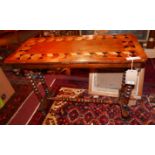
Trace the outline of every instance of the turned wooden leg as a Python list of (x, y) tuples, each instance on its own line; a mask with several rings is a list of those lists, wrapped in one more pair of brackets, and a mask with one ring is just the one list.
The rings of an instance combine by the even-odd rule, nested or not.
[(45, 107), (46, 109), (45, 102), (46, 102), (42, 96), (38, 88), (37, 83), (35, 78), (36, 78), (35, 74), (29, 71), (26, 71), (25, 74), (26, 78), (28, 79), (31, 84), (33, 90), (37, 98), (40, 103), (39, 111), (40, 109), (40, 111), (44, 111)]
[(40, 93), (38, 88), (37, 85), (37, 84), (33, 76), (34, 76), (32, 72), (27, 71), (26, 73), (25, 71), (25, 75), (27, 79), (28, 79), (31, 84), (33, 90), (39, 101), (40, 101), (42, 97), (41, 93)]
[(128, 105), (132, 91), (134, 87), (134, 85), (131, 85), (125, 84), (125, 72), (123, 75), (122, 82), (122, 86), (119, 93), (119, 104), (121, 108), (122, 116), (124, 118), (128, 118), (129, 116), (129, 109)]
[(122, 83), (121, 87), (124, 87), (125, 85), (125, 80), (126, 76), (124, 71), (123, 74), (122, 79)]
[(40, 71), (37, 75), (37, 76), (40, 80), (41, 83), (43, 87), (45, 92), (45, 96), (48, 97), (50, 93), (49, 89), (46, 83), (44, 76)]

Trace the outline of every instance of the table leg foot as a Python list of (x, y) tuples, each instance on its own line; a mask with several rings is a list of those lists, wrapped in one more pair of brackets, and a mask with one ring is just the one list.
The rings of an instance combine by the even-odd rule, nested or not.
[(130, 117), (130, 111), (128, 105), (122, 105), (121, 108), (121, 113), (123, 118), (125, 119), (129, 119)]
[(50, 97), (50, 92), (48, 87), (46, 83), (44, 75), (40, 72), (38, 73), (37, 74), (38, 79), (39, 78), (42, 85), (45, 93), (45, 94), (46, 99), (49, 95)]

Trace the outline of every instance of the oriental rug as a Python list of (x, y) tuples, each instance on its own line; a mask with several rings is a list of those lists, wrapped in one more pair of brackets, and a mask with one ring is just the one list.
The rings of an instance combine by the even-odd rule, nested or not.
[[(120, 121), (116, 122), (116, 120), (113, 124), (119, 124), (119, 122), (121, 122), (120, 124), (150, 124), (154, 124), (154, 119), (153, 121), (154, 116), (151, 114), (153, 114), (155, 102), (150, 103), (147, 99), (149, 95), (155, 96), (155, 76), (151, 73), (155, 72), (154, 66), (155, 62), (155, 59), (148, 59), (147, 63), (146, 61), (145, 79), (143, 92), (143, 96), (144, 96), (142, 101), (137, 101), (137, 103), (135, 107), (132, 108), (137, 109), (137, 115), (139, 115), (140, 116), (136, 116), (136, 113), (132, 113), (133, 119), (128, 120), (127, 122), (123, 120), (123, 122), (118, 119), (116, 119)], [(7, 123), (18, 110), (24, 101), (27, 97), (32, 91), (32, 89), (29, 83), (23, 76), (15, 76), (11, 71), (6, 73), (7, 76), (10, 81), (16, 92), (15, 94), (1, 110), (0, 108), (0, 124), (7, 124)], [(62, 75), (58, 76), (56, 74), (53, 78), (56, 79), (52, 88), (54, 96), (59, 94), (59, 90), (63, 88), (64, 87), (78, 89), (76, 88), (87, 89), (88, 85), (88, 77), (85, 71), (84, 72), (80, 71), (77, 71), (73, 73), (75, 75), (70, 77)], [(37, 110), (30, 121), (29, 124), (40, 124), (44, 123), (47, 124), (49, 123), (45, 123), (45, 118), (47, 118), (49, 112), (52, 105), (52, 103), (49, 103), (47, 110), (43, 113)], [(145, 120), (141, 121), (142, 120), (137, 119), (137, 117), (140, 117)], [(141, 114), (141, 110), (142, 111), (149, 114), (146, 115), (145, 116), (143, 112)], [(61, 124), (65, 122), (59, 121), (58, 120), (58, 124)], [(62, 107), (59, 108), (62, 109), (68, 105), (69, 103)], [(23, 110), (23, 115), (27, 112), (26, 108), (24, 113), (24, 108)], [(111, 121), (108, 121), (108, 124), (112, 124), (112, 121), (110, 118)], [(81, 77), (84, 77), (84, 80), (80, 80)], [(14, 124), (18, 124), (18, 122), (14, 122)], [(84, 94), (87, 94), (85, 89)], [(48, 77), (47, 81), (48, 83), (48, 79), (52, 79)], [(142, 117), (147, 117), (147, 119), (146, 119)], [(25, 122), (21, 122), (22, 125)], [(117, 106), (113, 106), (115, 107), (120, 108)], [(76, 122), (72, 121), (71, 124), (74, 122), (75, 123)], [(77, 103), (73, 103), (73, 105), (76, 104)], [(61, 116), (64, 118), (64, 115)], [(87, 122), (89, 124), (90, 122), (91, 121)], [(90, 105), (92, 104), (94, 103), (90, 103)], [(97, 105), (100, 106), (102, 105)], [(108, 105), (103, 105), (106, 106)], [(142, 109), (139, 108), (141, 107)], [(109, 120), (109, 115), (108, 118)]]
[[(44, 114), (38, 110), (30, 122), (30, 124), (86, 124), (143, 124), (141, 125), (148, 124), (155, 124), (155, 104), (154, 102), (150, 102), (148, 98), (150, 94), (155, 94), (155, 76), (151, 76), (153, 71), (154, 72), (155, 72), (152, 61), (154, 61), (153, 59), (149, 59), (146, 64), (146, 70), (144, 86), (143, 92), (143, 96), (141, 100), (137, 100), (135, 105), (131, 106), (130, 109), (130, 119), (126, 120), (122, 119), (121, 114), (120, 107), (117, 105), (102, 104), (90, 103), (76, 103), (55, 101), (54, 103), (50, 102), (49, 108)], [(89, 95), (88, 94), (87, 90), (88, 82), (87, 80), (79, 82), (78, 79), (66, 80), (64, 77), (63, 81), (57, 81), (57, 85), (55, 90), (54, 88), (54, 91), (56, 96), (63, 96), (76, 97), (78, 96), (86, 98), (93, 98), (93, 96)], [(115, 98), (103, 96), (103, 98), (109, 101), (109, 103), (112, 103)]]
[[(131, 125), (140, 125), (155, 124), (155, 106), (149, 103), (146, 97), (144, 97), (140, 100), (137, 100), (136, 105), (132, 106), (130, 106), (130, 118), (127, 120), (122, 118), (121, 113), (120, 107), (116, 104), (112, 104), (90, 103), (67, 102), (61, 101), (54, 101), (47, 114), (42, 124), (45, 125), (56, 125), (54, 124), (61, 125)], [(78, 97), (87, 98), (94, 98), (94, 96), (89, 95), (86, 89), (81, 89), (73, 88), (61, 87), (57, 95), (57, 97), (72, 97), (74, 98), (80, 96)], [(107, 99), (109, 103), (111, 103), (117, 98), (111, 97), (102, 96), (98, 97), (103, 99), (107, 101)]]

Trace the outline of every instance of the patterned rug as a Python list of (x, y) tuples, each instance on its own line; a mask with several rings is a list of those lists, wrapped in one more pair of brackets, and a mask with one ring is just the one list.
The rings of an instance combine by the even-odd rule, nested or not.
[[(16, 76), (10, 72), (6, 72), (7, 76), (12, 85), (16, 92), (12, 97), (2, 109), (0, 109), (0, 124), (5, 124), (9, 121), (12, 116), (18, 109), (21, 105), (22, 103), (30, 93), (32, 89), (30, 85), (24, 77), (20, 76)], [(154, 105), (149, 103), (148, 102), (146, 98), (144, 97), (142, 101), (137, 101), (137, 106), (133, 107), (136, 111), (137, 108), (137, 113), (135, 114), (131, 112), (134, 119), (131, 119), (126, 122), (126, 121), (118, 119), (114, 119), (116, 120), (120, 120), (117, 122), (116, 121), (113, 123), (119, 124), (120, 121), (122, 124), (134, 124), (135, 121), (135, 124), (154, 124), (154, 120), (153, 119), (154, 117), (152, 111), (154, 111), (155, 102), (152, 102)], [(78, 88), (87, 89), (88, 85), (88, 81), (87, 78), (84, 78), (87, 80), (80, 81), (79, 78), (79, 73), (81, 77), (87, 77), (89, 76), (85, 70), (83, 72), (81, 71), (76, 71), (72, 73), (75, 74), (77, 78), (73, 77), (69, 78), (66, 76), (61, 76), (61, 78), (58, 78), (58, 76), (55, 76), (56, 80), (57, 79), (54, 85), (52, 90), (54, 95), (58, 95), (59, 90), (63, 87), (74, 88)], [(153, 66), (155, 63), (155, 59), (149, 59), (146, 64), (145, 80), (144, 85), (143, 93), (146, 97), (150, 95), (155, 96), (155, 76), (152, 76), (152, 72), (154, 72), (155, 70)], [(36, 112), (29, 124), (42, 124), (45, 120), (46, 114), (47, 116), (50, 111), (52, 101), (48, 106), (45, 112), (46, 113), (43, 113), (39, 111)], [(147, 115), (142, 116), (140, 115), (144, 115), (142, 114), (148, 112), (149, 118), (145, 120), (145, 118), (146, 117), (148, 117)], [(107, 122), (112, 125), (112, 119), (109, 115), (108, 118), (110, 121)], [(57, 124), (60, 124), (65, 123), (59, 120), (58, 120)], [(140, 119), (144, 119), (144, 121), (137, 119), (141, 116), (142, 118)], [(69, 103), (62, 107), (63, 108), (70, 104)], [(69, 124), (76, 123), (74, 121), (68, 123), (71, 123)], [(85, 96), (87, 94), (86, 90), (85, 92)], [(145, 112), (140, 113), (140, 111), (143, 111)], [(94, 103), (90, 103), (91, 106)], [(63, 118), (65, 116), (61, 114)], [(120, 108), (117, 106), (113, 106), (115, 107)], [(71, 103), (73, 104), (71, 105), (75, 104), (77, 103)], [(140, 106), (142, 109), (140, 110)], [(60, 116), (59, 114), (56, 116)], [(108, 100), (111, 101), (111, 99)], [(143, 104), (140, 103), (142, 102)], [(102, 105), (97, 105), (100, 106)], [(106, 106), (108, 105), (103, 105)], [(138, 116), (135, 115), (137, 114)], [(88, 124), (90, 123), (89, 121)], [(49, 124), (51, 123), (46, 123)]]
[[(90, 103), (79, 103), (63, 102), (57, 101), (49, 103), (49, 106), (44, 113), (37, 111), (32, 119), (29, 124), (85, 124), (155, 124), (155, 104), (148, 101), (148, 96), (151, 94), (155, 94), (155, 77), (149, 75), (152, 75), (152, 71), (154, 71), (151, 60), (148, 60), (146, 66), (145, 82), (144, 83), (143, 96), (141, 100), (137, 100), (135, 105), (131, 106), (130, 109), (130, 119), (126, 120), (122, 119), (121, 114), (120, 107), (117, 105), (102, 104)], [(55, 84), (54, 88), (53, 88), (55, 96), (63, 96), (76, 97), (78, 96), (86, 98), (93, 98), (93, 96), (89, 95), (88, 94), (87, 90), (88, 85), (88, 81), (87, 80), (83, 81), (79, 81), (78, 79), (66, 80), (66, 78), (62, 78), (64, 79), (58, 80)], [(112, 103), (115, 98), (109, 97), (104, 96), (103, 98), (110, 103)]]
[[(123, 119), (122, 120), (120, 107), (117, 105), (112, 104), (90, 103), (65, 102), (61, 101), (54, 101), (50, 109), (43, 122), (44, 125), (52, 125), (56, 124), (61, 125), (98, 125), (96, 124), (105, 125), (126, 125), (131, 124), (131, 125), (135, 124), (140, 125), (151, 124), (155, 124), (155, 106), (149, 103), (147, 99), (145, 97), (140, 100), (137, 100), (136, 105), (130, 107), (130, 115), (131, 117), (127, 120)], [(93, 96), (89, 95), (86, 89), (81, 89), (62, 87), (59, 91), (57, 97), (78, 97), (76, 96), (87, 98), (93, 98)], [(117, 98), (111, 97), (102, 96), (98, 97), (107, 100), (110, 103)]]
[[(52, 100), (49, 104), (49, 106), (44, 113), (37, 111), (32, 119), (29, 124), (85, 124), (155, 124), (155, 113), (154, 106), (155, 106), (154, 102), (150, 103), (148, 100), (148, 96), (151, 94), (155, 94), (155, 76), (151, 76), (153, 71), (155, 71), (151, 62), (155, 60), (153, 59), (149, 59), (146, 63), (146, 69), (144, 86), (143, 93), (144, 97), (140, 100), (136, 100), (136, 105), (131, 106), (130, 109), (130, 119), (126, 120), (122, 119), (121, 114), (120, 107), (117, 105), (100, 104), (90, 103), (83, 104), (83, 103), (60, 102), (55, 101), (57, 102), (52, 103)], [(88, 95), (87, 89), (88, 85), (88, 81), (87, 80), (83, 81), (79, 81), (78, 79), (66, 80), (66, 78), (61, 79), (63, 80), (58, 80), (54, 87), (54, 94), (58, 96), (65, 95), (66, 97), (66, 95), (70, 97), (76, 97), (78, 96), (91, 98), (94, 96)], [(105, 97), (103, 98), (109, 101), (109, 103), (112, 103), (115, 98), (109, 97)], [(80, 75), (83, 76), (83, 74), (81, 70)]]
[[(62, 86), (65, 87), (75, 88), (79, 88), (88, 89), (88, 79), (86, 78), (81, 78), (77, 77), (79, 78), (64, 76), (61, 77), (57, 78), (52, 87), (52, 92), (53, 96), (57, 96), (59, 94), (59, 90), (60, 91)], [(51, 107), (51, 106), (53, 103), (51, 100), (50, 102), (44, 111), (44, 112), (37, 110), (37, 111), (34, 115), (29, 123), (29, 125), (38, 125), (42, 124)], [(77, 94), (76, 95), (77, 97)]]

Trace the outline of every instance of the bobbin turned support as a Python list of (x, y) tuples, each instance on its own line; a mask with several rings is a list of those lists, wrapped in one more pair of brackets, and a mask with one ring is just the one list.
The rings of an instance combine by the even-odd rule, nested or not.
[(40, 72), (39, 71), (36, 75), (36, 78), (39, 78), (45, 92), (46, 99), (48, 96), (50, 96), (50, 92), (48, 87), (46, 83), (44, 75)]
[[(31, 71), (25, 70), (24, 72), (26, 77), (30, 83), (35, 94), (37, 98), (40, 103), (39, 109), (40, 111), (44, 111), (46, 109), (47, 105), (47, 98), (49, 95), (49, 91), (44, 78), (42, 74), (40, 73), (35, 74), (35, 73)], [(45, 92), (45, 97), (43, 97), (38, 87), (39, 83), (37, 81), (38, 78), (40, 80)]]
[(131, 61), (131, 68), (129, 69), (125, 72), (124, 73), (122, 79), (122, 86), (119, 93), (119, 104), (121, 108), (122, 113), (122, 117), (127, 118), (129, 117), (129, 109), (128, 105), (131, 95), (133, 89), (135, 84), (136, 84), (137, 80), (138, 72), (134, 67), (134, 60), (139, 60), (140, 58), (139, 56), (135, 57), (132, 57), (130, 56), (126, 58), (129, 61)]
[(119, 100), (118, 101), (121, 108), (122, 116), (124, 118), (128, 118), (129, 116), (129, 108), (128, 104), (130, 99), (131, 93), (134, 87), (133, 85), (125, 85), (121, 88), (119, 96)]
[(122, 84), (121, 88), (119, 92), (119, 97), (118, 101), (121, 109), (122, 117), (124, 118), (128, 118), (129, 116), (129, 108), (128, 104), (131, 96), (132, 91), (134, 87), (134, 85), (128, 84), (125, 83), (126, 78), (126, 74), (124, 71), (122, 79)]

